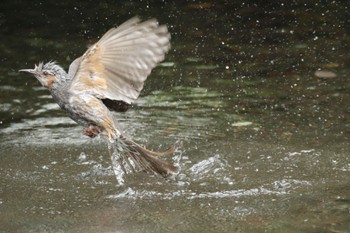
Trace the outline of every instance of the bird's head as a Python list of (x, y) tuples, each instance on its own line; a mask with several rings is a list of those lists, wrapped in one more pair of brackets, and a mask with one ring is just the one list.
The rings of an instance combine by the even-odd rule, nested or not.
[(43, 86), (49, 89), (51, 89), (56, 85), (65, 81), (67, 77), (67, 74), (62, 67), (61, 67), (54, 62), (49, 62), (45, 64), (39, 62), (39, 65), (35, 65), (35, 69), (24, 69), (18, 70), (21, 72), (28, 73), (33, 75), (39, 80), (42, 85)]

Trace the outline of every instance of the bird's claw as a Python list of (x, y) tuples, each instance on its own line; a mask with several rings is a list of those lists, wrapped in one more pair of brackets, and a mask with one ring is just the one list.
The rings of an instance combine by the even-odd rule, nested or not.
[(95, 138), (101, 131), (99, 127), (97, 126), (91, 125), (86, 128), (84, 128), (83, 134), (91, 138)]

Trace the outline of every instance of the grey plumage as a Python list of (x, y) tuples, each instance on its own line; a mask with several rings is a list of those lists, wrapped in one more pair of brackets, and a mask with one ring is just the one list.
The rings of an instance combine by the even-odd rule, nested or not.
[(33, 74), (43, 86), (49, 89), (54, 99), (62, 109), (66, 111), (71, 118), (84, 126), (84, 134), (90, 137), (94, 137), (100, 133), (106, 136), (111, 140), (115, 140), (118, 147), (123, 148), (119, 151), (134, 165), (135, 170), (152, 171), (164, 176), (176, 171), (176, 167), (156, 157), (173, 153), (173, 146), (163, 153), (150, 151), (140, 146), (128, 138), (120, 128), (108, 108), (120, 111), (124, 111), (138, 96), (143, 87), (145, 80), (157, 63), (163, 60), (166, 52), (170, 49), (170, 35), (165, 25), (159, 26), (157, 21), (153, 19), (143, 22), (136, 17), (126, 22), (117, 28), (110, 29), (97, 43), (92, 46), (80, 57), (74, 60), (70, 66), (67, 74), (62, 67), (53, 62), (41, 63), (32, 70), (27, 69), (21, 71)]

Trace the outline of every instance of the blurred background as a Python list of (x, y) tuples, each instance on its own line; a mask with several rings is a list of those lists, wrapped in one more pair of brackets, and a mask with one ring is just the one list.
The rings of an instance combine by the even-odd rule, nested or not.
[[(350, 3), (346, 1), (201, 1), (27, 1), (2, 0), (0, 4), (0, 196), (0, 232), (349, 232), (350, 190), (350, 144), (350, 82), (349, 78), (350, 64)], [(177, 163), (181, 170), (177, 176), (169, 180), (146, 174), (128, 174), (125, 186), (118, 186), (113, 173), (106, 142), (102, 139), (89, 139), (82, 135), (82, 129), (65, 115), (35, 78), (17, 73), (20, 68), (33, 68), (38, 62), (55, 60), (67, 70), (72, 60), (80, 56), (110, 28), (119, 25), (136, 14), (143, 19), (157, 18), (161, 24), (166, 24), (171, 34), (172, 47), (164, 62), (154, 69), (147, 81), (140, 97), (129, 112), (114, 115), (126, 131), (136, 141), (155, 150), (163, 149), (181, 139), (183, 146), (168, 160)]]

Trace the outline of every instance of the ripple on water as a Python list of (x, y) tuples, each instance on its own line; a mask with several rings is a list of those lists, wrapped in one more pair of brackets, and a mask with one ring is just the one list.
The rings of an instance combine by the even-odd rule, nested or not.
[(214, 192), (196, 192), (189, 190), (180, 190), (172, 192), (162, 192), (142, 190), (136, 190), (128, 186), (123, 192), (113, 195), (106, 196), (107, 198), (114, 199), (122, 199), (126, 198), (131, 199), (138, 199), (158, 197), (165, 200), (169, 199), (173, 199), (179, 197), (189, 199), (200, 199), (225, 198), (236, 197), (249, 196), (274, 195), (283, 195), (287, 193), (267, 189), (263, 188), (244, 189), (232, 190), (225, 190)]

